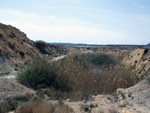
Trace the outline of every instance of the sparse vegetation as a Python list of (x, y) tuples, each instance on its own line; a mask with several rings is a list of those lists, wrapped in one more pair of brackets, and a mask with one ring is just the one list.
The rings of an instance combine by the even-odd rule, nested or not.
[(134, 83), (135, 85), (135, 80), (132, 74), (128, 68), (123, 67), (119, 62), (115, 60), (115, 58), (108, 56), (110, 55), (96, 54), (73, 54), (75, 55), (71, 55), (60, 61), (58, 61), (52, 64), (52, 70), (53, 70), (58, 74), (56, 75), (60, 75), (62, 74), (67, 76), (71, 79), (68, 80), (72, 80), (72, 85), (73, 89), (72, 91), (68, 93), (63, 95), (65, 99), (66, 98), (70, 98), (74, 100), (89, 99), (90, 99), (92, 94), (112, 93), (113, 92), (118, 88), (125, 88), (133, 85)]
[(132, 74), (130, 70), (130, 69), (123, 67), (113, 56), (101, 54), (73, 54), (75, 55), (70, 55), (63, 59), (59, 61), (48, 63), (48, 61), (44, 59), (33, 61), (29, 66), (22, 70), (20, 72), (18, 76), (18, 80), (25, 85), (32, 88), (36, 89), (45, 88), (49, 88), (43, 93), (45, 93), (49, 96), (54, 99), (58, 99), (62, 98), (65, 99), (69, 98), (73, 100), (75, 100), (90, 99), (92, 94), (101, 94), (106, 93), (104, 94), (112, 93), (118, 88), (126, 88), (131, 86), (135, 84), (135, 79)]
[(19, 103), (23, 103), (29, 101), (32, 97), (32, 95), (26, 94), (27, 95), (22, 95), (16, 96), (9, 98), (6, 99), (8, 100), (4, 100), (6, 101), (0, 103), (0, 113), (7, 113), (8, 111), (12, 111), (16, 110), (17, 106), (21, 104)]
[(59, 104), (54, 104), (40, 100), (32, 100), (34, 101), (30, 101), (26, 103), (24, 103), (17, 108), (16, 113), (71, 113), (73, 112), (71, 108), (70, 108), (66, 105), (62, 103), (61, 104), (57, 103)]

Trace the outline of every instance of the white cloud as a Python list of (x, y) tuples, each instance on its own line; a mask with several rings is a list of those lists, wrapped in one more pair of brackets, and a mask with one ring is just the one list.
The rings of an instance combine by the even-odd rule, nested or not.
[(20, 11), (16, 10), (6, 9), (2, 9), (4, 10), (0, 10), (0, 12), (1, 16), (5, 15), (6, 17), (6, 15), (11, 17), (11, 16), (15, 17), (24, 18), (33, 18), (37, 17), (37, 15), (32, 13), (24, 13)]
[(89, 27), (80, 27), (62, 26), (42, 26), (29, 23), (14, 21), (4, 21), (0, 20), (3, 22), (7, 24), (10, 24), (19, 28), (26, 33), (27, 33), (27, 36), (33, 40), (44, 40), (48, 42), (57, 42), (60, 40), (64, 41), (62, 42), (67, 42), (84, 43), (94, 43), (98, 44), (115, 43), (121, 43), (122, 40), (130, 41), (130, 39), (127, 39), (127, 36), (114, 32), (105, 30), (99, 30)]
[(48, 16), (48, 19), (53, 20), (57, 19), (57, 17), (53, 16)]
[(25, 22), (32, 23), (40, 25), (56, 25), (54, 26), (59, 25), (57, 26), (63, 25), (61, 26), (65, 25), (80, 26), (84, 25), (88, 23), (87, 21), (83, 21), (79, 19), (69, 18), (62, 18), (51, 15), (47, 16), (38, 15), (33, 13), (27, 13), (16, 10), (6, 9), (2, 9), (4, 10), (0, 10), (1, 19), (6, 20), (24, 21)]
[(140, 8), (146, 8), (142, 5), (137, 6)]
[[(81, 19), (65, 18), (60, 18), (50, 15), (52, 16), (40, 16), (36, 14), (28, 13), (24, 13), (19, 11), (13, 10), (7, 10), (0, 10), (0, 14), (2, 18), (3, 17), (0, 21), (5, 24), (9, 24), (14, 26), (20, 29), (27, 34), (28, 37), (33, 40), (44, 40), (48, 42), (57, 42), (60, 40), (62, 40), (64, 42), (86, 43), (106, 44), (109, 43), (122, 43), (122, 42), (126, 43), (130, 43), (133, 38), (132, 39), (129, 37), (120, 33), (107, 30), (102, 30), (91, 27), (87, 27), (88, 22), (80, 20)], [(13, 15), (14, 20), (8, 18), (11, 18)]]
[(75, 3), (81, 2), (81, 0), (61, 0), (63, 1)]

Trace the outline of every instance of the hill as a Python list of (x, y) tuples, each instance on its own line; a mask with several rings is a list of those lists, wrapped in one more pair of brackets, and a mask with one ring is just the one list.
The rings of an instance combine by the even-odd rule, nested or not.
[(32, 41), (28, 38), (27, 38), (26, 34), (22, 32), (18, 29), (9, 25), (0, 24), (0, 54), (1, 56), (5, 56), (5, 58), (7, 57), (8, 59), (15, 58), (24, 59), (29, 57), (33, 57), (35, 54), (39, 54), (39, 53), (35, 46), (34, 45), (33, 41)]
[[(103, 112), (104, 113), (148, 113), (150, 110), (150, 86), (149, 88), (150, 80), (149, 74), (150, 72), (150, 49), (146, 48), (140, 49), (123, 50), (119, 48), (120, 49), (111, 49), (119, 46), (117, 45), (108, 45), (112, 48), (97, 48), (89, 51), (85, 48), (67, 48), (61, 45), (49, 44), (43, 41), (38, 41), (34, 42), (27, 37), (25, 33), (14, 27), (9, 25), (5, 25), (0, 23), (0, 93), (0, 112), (5, 110), (12, 111), (16, 109), (25, 110), (29, 110), (26, 108), (34, 108), (30, 102), (33, 102), (33, 105), (37, 105), (33, 101), (43, 104), (41, 108), (39, 105), (39, 111), (47, 103), (60, 103), (61, 105), (65, 104), (66, 109), (71, 108), (71, 111), (77, 113), (83, 112), (99, 113)], [(49, 63), (51, 63), (51, 68), (47, 68), (44, 64), (47, 70), (52, 69), (56, 74), (60, 74), (55, 80), (61, 80), (52, 88), (58, 88), (55, 86), (64, 87), (58, 84), (63, 84), (72, 78), (73, 82), (73, 86), (76, 86), (77, 91), (73, 88), (75, 96), (66, 97), (69, 94), (73, 94), (73, 92), (59, 92), (61, 91), (56, 92), (52, 89), (43, 89), (44, 85), (40, 83), (38, 90), (33, 90), (24, 86), (20, 84), (16, 78), (16, 71), (13, 71), (13, 66), (17, 67), (21, 64), (27, 64), (29, 67), (31, 64), (27, 62), (29, 59), (33, 59), (35, 56), (40, 57), (44, 56), (45, 57), (50, 58)], [(119, 85), (119, 89), (112, 93), (99, 93), (96, 90), (97, 87), (99, 90), (104, 89), (104, 90), (109, 89), (111, 90), (115, 88), (113, 86), (123, 83), (125, 86), (128, 80), (130, 83), (134, 83), (134, 80), (129, 78), (132, 76), (139, 81), (144, 78), (146, 78), (134, 86), (128, 88), (122, 87), (124, 89), (120, 89), (121, 86)], [(104, 64), (101, 66), (97, 64), (99, 60), (93, 60), (93, 58), (105, 58), (103, 57), (92, 57), (98, 53), (101, 53), (107, 58), (114, 58), (114, 61), (118, 61), (118, 63), (112, 62), (113, 63), (105, 68)], [(75, 97), (82, 97), (82, 90), (85, 97), (79, 101), (75, 101)], [(123, 70), (127, 67), (131, 73), (126, 74)], [(40, 67), (39, 69), (35, 68), (37, 72), (45, 69), (41, 69), (38, 62), (36, 65)], [(61, 100), (63, 96), (65, 100), (61, 101), (55, 101), (56, 98)], [(35, 101), (39, 96), (41, 101), (45, 103), (45, 104), (41, 103), (39, 100)], [(65, 75), (69, 75), (69, 79), (65, 78), (60, 78), (63, 76), (68, 77)], [(89, 52), (93, 55), (86, 54), (80, 55), (81, 53), (86, 53)], [(105, 54), (110, 55), (111, 57), (106, 57)], [(55, 58), (51, 60), (51, 58), (56, 56), (60, 56)], [(74, 52), (79, 53), (78, 57)], [(44, 110), (50, 107), (45, 106)], [(33, 81), (30, 85), (35, 85)], [(69, 49), (72, 53), (68, 54)], [(103, 74), (106, 76), (98, 76)], [(134, 71), (137, 73), (134, 76)], [(43, 75), (43, 72), (39, 74)], [(99, 82), (100, 79), (103, 82)], [(33, 75), (36, 76), (35, 72)], [(115, 64), (114, 67), (112, 64)], [(26, 75), (29, 76), (29, 73)], [(104, 62), (108, 61), (108, 59)], [(48, 75), (46, 72), (46, 76)], [(117, 76), (115, 75), (120, 74)], [(105, 78), (98, 78), (103, 77)], [(26, 104), (23, 103), (26, 102)]]
[[(24, 33), (17, 28), (9, 25), (5, 25), (1, 23), (0, 24), (0, 61), (2, 62), (4, 61), (3, 66), (1, 63), (0, 68), (0, 69), (8, 67), (5, 63), (7, 63), (6, 62), (12, 66), (16, 66), (23, 63), (27, 60), (34, 57), (42, 56), (43, 54), (37, 46), (34, 41), (30, 40), (25, 33)], [(44, 47), (44, 51), (46, 51), (46, 53), (43, 53), (49, 55), (50, 57), (62, 55), (60, 54), (66, 54), (67, 50), (67, 49), (61, 46), (47, 44), (45, 48)]]
[[(1, 103), (6, 101), (10, 103), (9, 104), (11, 107), (11, 103), (13, 103), (12, 107), (13, 106), (16, 105), (20, 100), (21, 102), (24, 97), (26, 101), (34, 95), (35, 93), (34, 91), (18, 83), (16, 79), (15, 78), (17, 74), (16, 73), (15, 69), (19, 69), (22, 65), (27, 64), (29, 60), (33, 59), (35, 57), (42, 57), (44, 56), (49, 58), (53, 58), (54, 56), (58, 56), (64, 54), (68, 51), (68, 49), (61, 46), (47, 44), (45, 41), (46, 45), (42, 50), (43, 50), (47, 53), (44, 53), (42, 52), (40, 47), (37, 42), (40, 42), (38, 41), (34, 42), (27, 37), (26, 34), (21, 31), (17, 28), (9, 25), (5, 25), (1, 23), (0, 24), (0, 93), (0, 113), (1, 113), (1, 109), (2, 105)], [(16, 97), (17, 99), (19, 96), (19, 100), (16, 101)], [(11, 108), (10, 106), (9, 109), (14, 109), (13, 107)]]

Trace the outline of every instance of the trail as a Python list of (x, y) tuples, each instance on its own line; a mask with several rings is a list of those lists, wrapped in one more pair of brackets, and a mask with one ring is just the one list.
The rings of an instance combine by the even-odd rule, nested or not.
[[(11, 67), (11, 66), (4, 62), (3, 58), (0, 57), (0, 79), (5, 78), (7, 79), (16, 78), (17, 72), (12, 70), (14, 69)], [(66, 57), (68, 55), (64, 55), (56, 57), (51, 60), (53, 63), (53, 61), (57, 61), (62, 59)]]
[(59, 56), (52, 59), (51, 61), (57, 61), (62, 59), (66, 57), (68, 55), (61, 55), (63, 56)]

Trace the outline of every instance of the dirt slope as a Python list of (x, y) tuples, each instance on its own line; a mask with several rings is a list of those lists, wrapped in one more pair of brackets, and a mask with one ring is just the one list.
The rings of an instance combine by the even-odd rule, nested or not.
[(3, 58), (4, 61), (11, 61), (16, 64), (20, 63), (25, 60), (21, 60), (23, 59), (27, 59), (35, 56), (36, 55), (40, 55), (38, 50), (35, 46), (33, 42), (34, 41), (32, 41), (26, 37), (26, 34), (25, 34), (18, 29), (14, 27), (6, 25), (0, 24), (0, 58)]
[[(44, 48), (47, 52), (47, 54), (41, 54), (43, 53), (39, 50), (34, 42), (28, 38), (27, 38), (26, 34), (22, 32), (18, 29), (14, 27), (7, 25), (1, 24), (0, 22), (0, 110), (3, 104), (2, 103), (6, 101), (12, 106), (19, 104), (19, 102), (27, 101), (28, 99), (32, 98), (33, 95), (35, 95), (35, 93), (33, 90), (26, 87), (17, 82), (16, 77), (15, 79), (16, 73), (14, 73), (14, 68), (26, 63), (26, 61), (35, 57), (35, 56), (38, 57), (46, 56), (50, 58), (51, 57), (58, 56), (64, 54), (66, 54), (68, 50), (64, 47), (53, 45), (46, 44), (48, 45)], [(10, 110), (13, 109), (15, 108), (10, 108)], [(1, 109), (0, 111), (1, 113)]]
[[(14, 27), (9, 25), (5, 25), (0, 23), (0, 71), (5, 68), (8, 69), (8, 68), (9, 67), (4, 64), (7, 63), (11, 65), (17, 66), (19, 64), (24, 64), (26, 60), (27, 60), (34, 57), (35, 56), (40, 56), (44, 55), (42, 53), (33, 41), (28, 38), (25, 33), (24, 33), (18, 29)], [(66, 54), (68, 50), (67, 48), (60, 46), (53, 45), (47, 44), (48, 45), (44, 48), (45, 50), (47, 55), (51, 57), (58, 56), (64, 54)]]
[(130, 65), (132, 66), (131, 69), (132, 67), (134, 71), (134, 68), (137, 72), (136, 76), (139, 78), (141, 78), (148, 75), (150, 72), (150, 50), (148, 49), (134, 49), (136, 50), (131, 50), (126, 56), (123, 60), (123, 62), (129, 65), (130, 67)]

